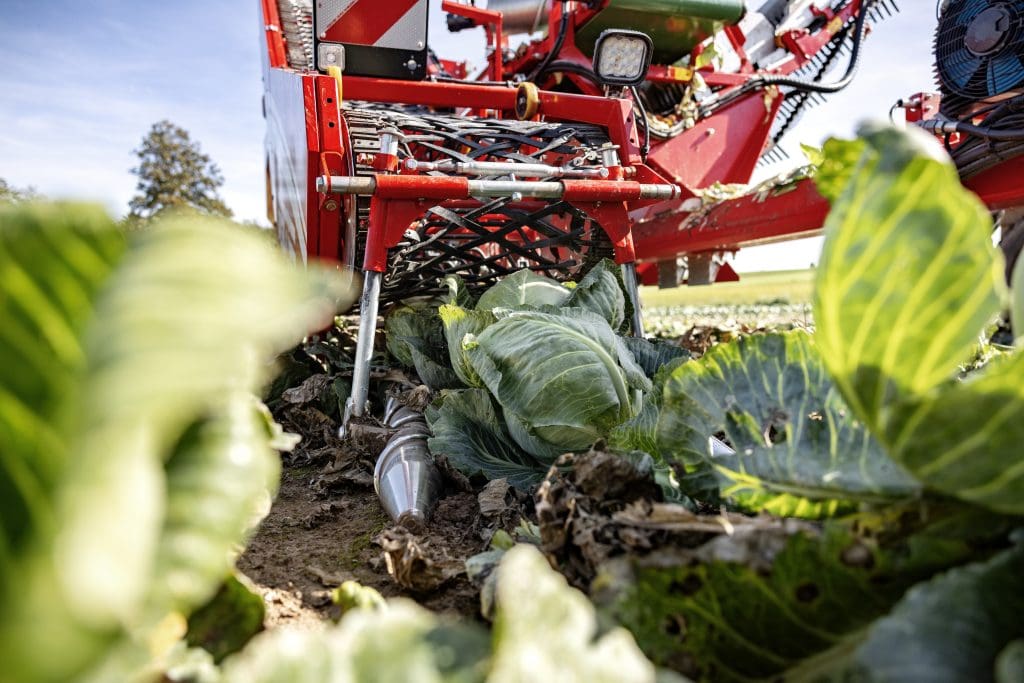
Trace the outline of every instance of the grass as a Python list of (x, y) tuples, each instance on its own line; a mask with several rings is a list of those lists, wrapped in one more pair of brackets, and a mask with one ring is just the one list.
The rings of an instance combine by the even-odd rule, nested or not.
[(802, 270), (761, 272), (741, 275), (741, 281), (697, 287), (681, 286), (677, 288), (662, 290), (655, 287), (641, 287), (640, 296), (644, 308), (664, 308), (671, 307), (721, 305), (733, 306), (774, 303), (808, 304), (812, 301), (814, 270)]

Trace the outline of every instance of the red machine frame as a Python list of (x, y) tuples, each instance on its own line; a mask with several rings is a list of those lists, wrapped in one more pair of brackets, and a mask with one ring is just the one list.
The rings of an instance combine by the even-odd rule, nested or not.
[[(586, 79), (567, 73), (582, 94), (540, 90), (537, 94), (537, 116), (545, 119), (589, 123), (603, 127), (619, 150), (622, 166), (607, 180), (562, 181), (575, 203), (583, 204), (611, 234), (619, 263), (638, 261), (643, 284), (657, 283), (657, 262), (674, 262), (683, 254), (718, 254), (765, 242), (817, 235), (830, 208), (809, 179), (765, 196), (745, 196), (722, 202), (694, 217), (692, 199), (712, 183), (748, 183), (763, 152), (784, 96), (776, 87), (748, 92), (674, 137), (654, 143), (644, 158), (632, 100), (609, 96)], [(272, 217), (282, 242), (300, 259), (328, 259), (379, 272), (385, 268), (387, 248), (394, 246), (407, 224), (425, 210), (424, 200), (458, 205), (470, 201), (462, 179), (419, 176), (404, 169), (381, 167), (378, 195), (373, 198), (371, 238), (361, 264), (344, 238), (345, 205), (353, 199), (317, 190), (316, 178), (351, 175), (353, 166), (340, 105), (341, 98), (462, 109), (511, 118), (515, 110), (517, 90), (508, 78), (531, 69), (552, 47), (552, 31), (506, 62), (507, 34), (503, 31), (501, 14), (445, 0), (443, 10), (467, 17), (483, 27), (492, 52), (480, 82), (402, 81), (345, 75), (343, 79), (289, 68), (276, 0), (261, 0), (264, 20), (268, 170)], [(853, 0), (838, 11), (821, 10), (822, 29), (790, 31), (777, 38), (791, 55), (771, 73), (784, 76), (800, 70), (862, 10), (866, 0)], [(994, 210), (1024, 205), (1024, 160), (1017, 157), (972, 179), (965, 184)], [(711, 64), (696, 70), (719, 98), (727, 97), (758, 76), (743, 50), (744, 36), (734, 25), (724, 31), (742, 62), (738, 73), (719, 72)], [(556, 26), (568, 11), (568, 34), (558, 58), (588, 67), (590, 62), (575, 46), (572, 33), (604, 6), (570, 8), (556, 1), (551, 7), (548, 26)], [(693, 79), (695, 70), (654, 64), (648, 80), (685, 84)], [(663, 184), (677, 184), (679, 191), (670, 201), (641, 200), (638, 183)], [(908, 118), (935, 115), (923, 96), (921, 107)], [(464, 74), (465, 68), (445, 61), (445, 66)]]

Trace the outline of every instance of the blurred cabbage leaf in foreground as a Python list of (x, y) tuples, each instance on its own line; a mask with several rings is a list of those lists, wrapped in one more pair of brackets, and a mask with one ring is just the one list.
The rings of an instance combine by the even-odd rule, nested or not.
[(0, 657), (5, 681), (62, 681), (74, 678), (123, 679), (126, 671), (144, 664), (192, 610), (209, 600), (229, 573), (242, 541), (266, 509), (278, 476), (270, 419), (251, 395), (267, 378), (268, 360), (329, 320), (343, 298), (351, 301), (353, 283), (329, 271), (294, 269), (259, 235), (223, 222), (175, 218), (127, 238), (102, 211), (88, 205), (25, 205), (0, 208), (0, 555)]
[(571, 587), (530, 544), (520, 544), (507, 551), (499, 566), (496, 622), (490, 638), (477, 624), (451, 622), (405, 599), (391, 600), (386, 605), (348, 611), (338, 626), (320, 631), (299, 632), (282, 628), (258, 636), (240, 653), (224, 661), (223, 683), (247, 683), (344, 681), (349, 682), (406, 681), (447, 683), (542, 681), (640, 683), (684, 683), (686, 679), (657, 669), (643, 656), (629, 632), (619, 627), (600, 633), (594, 609), (584, 595)]

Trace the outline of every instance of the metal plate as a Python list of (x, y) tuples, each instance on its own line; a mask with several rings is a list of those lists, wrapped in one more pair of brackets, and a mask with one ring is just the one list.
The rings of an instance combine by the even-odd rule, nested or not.
[(318, 46), (321, 41), (344, 44), (346, 59), (345, 74), (412, 80), (425, 78), (427, 62), (427, 35), (429, 0), (315, 0), (314, 7), (315, 38)]

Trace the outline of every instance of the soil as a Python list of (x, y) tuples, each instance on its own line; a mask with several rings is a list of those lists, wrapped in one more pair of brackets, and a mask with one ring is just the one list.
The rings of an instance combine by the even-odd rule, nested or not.
[[(519, 515), (506, 515), (488, 518), (481, 514), (476, 495), (466, 482), (447, 477), (445, 497), (440, 501), (427, 529), (419, 535), (393, 525), (381, 506), (372, 486), (372, 455), (350, 448), (332, 436), (333, 429), (309, 429), (312, 424), (326, 425), (331, 421), (314, 407), (304, 406), (275, 415), (287, 430), (306, 434), (294, 451), (284, 455), (280, 489), (271, 510), (236, 565), (256, 585), (266, 604), (265, 627), (284, 625), (312, 628), (341, 615), (330, 594), (344, 581), (354, 581), (377, 590), (385, 597), (406, 596), (437, 612), (479, 619), (479, 590), (466, 579), (463, 560), (487, 549), (495, 528), (513, 527)], [(381, 544), (388, 546), (394, 559), (390, 568)], [(417, 585), (408, 585), (409, 575), (419, 577)], [(409, 563), (403, 576), (403, 562)], [(399, 585), (396, 575), (407, 584)]]

